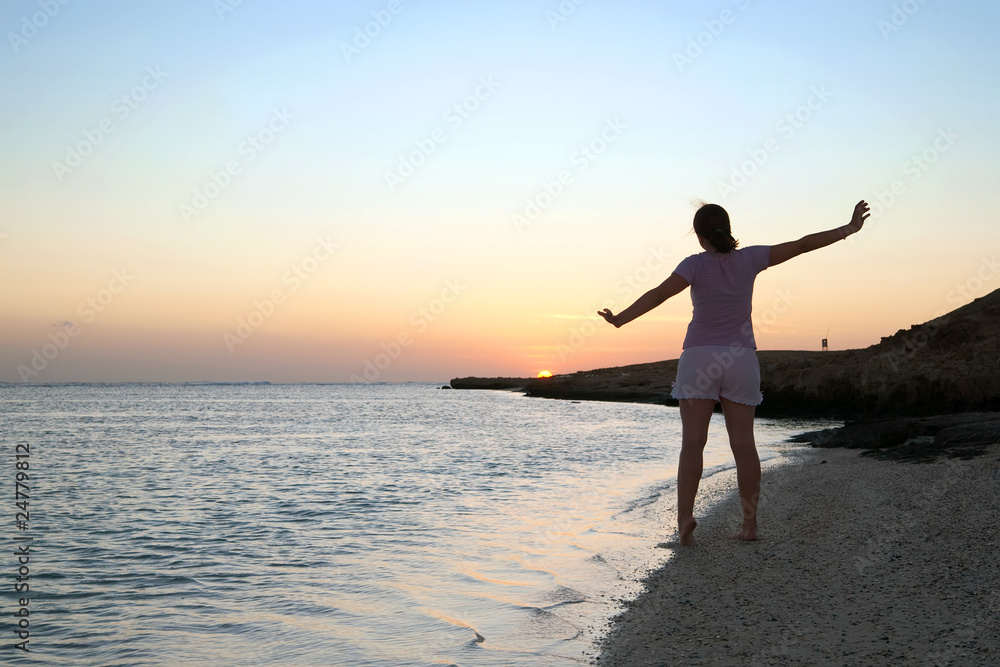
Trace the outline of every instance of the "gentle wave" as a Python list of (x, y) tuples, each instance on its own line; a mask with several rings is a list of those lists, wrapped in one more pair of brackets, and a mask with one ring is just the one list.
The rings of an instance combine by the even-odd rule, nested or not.
[[(434, 385), (0, 385), (6, 412), (4, 440), (31, 444), (32, 627), (30, 661), (44, 664), (301, 665), (571, 665), (581, 663), (597, 621), (614, 613), (616, 599), (636, 591), (638, 574), (670, 554), (653, 546), (672, 531), (661, 522), (672, 501), (680, 424), (675, 410), (659, 406), (538, 400), (510, 393), (441, 391)], [(706, 452), (706, 470), (732, 465), (724, 430), (716, 424)], [(811, 424), (761, 421), (757, 440), (766, 447)]]

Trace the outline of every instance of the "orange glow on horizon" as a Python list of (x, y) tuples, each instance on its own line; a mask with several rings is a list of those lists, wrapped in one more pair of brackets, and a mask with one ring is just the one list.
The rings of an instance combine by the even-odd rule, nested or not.
[(549, 371), (547, 370), (543, 370), (538, 373), (537, 377), (540, 378), (547, 378), (552, 377), (553, 374)]

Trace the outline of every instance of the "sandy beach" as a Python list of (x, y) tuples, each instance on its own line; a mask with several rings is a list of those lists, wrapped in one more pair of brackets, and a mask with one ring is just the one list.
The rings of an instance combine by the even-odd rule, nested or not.
[(595, 664), (603, 666), (680, 665), (994, 665), (1000, 663), (1000, 562), (996, 524), (1000, 502), (1000, 445), (987, 446), (984, 455), (966, 460), (942, 458), (928, 464), (877, 460), (850, 449), (819, 449), (790, 445), (782, 458), (765, 463), (759, 514), (761, 540), (752, 544), (732, 541), (740, 514), (733, 470), (704, 480), (696, 508), (698, 546), (678, 549), (675, 558), (647, 579), (647, 590), (610, 623)]

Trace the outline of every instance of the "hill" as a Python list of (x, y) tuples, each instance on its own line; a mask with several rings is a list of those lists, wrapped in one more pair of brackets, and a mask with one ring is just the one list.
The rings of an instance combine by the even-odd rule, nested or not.
[[(935, 319), (900, 331), (867, 348), (832, 352), (798, 351), (759, 351), (764, 401), (756, 413), (761, 416), (822, 416), (836, 419), (1000, 410), (1000, 289)], [(581, 400), (602, 400), (677, 404), (669, 395), (676, 372), (677, 360), (672, 360), (585, 371), (543, 379), (496, 378), (504, 386), (492, 386), (489, 378), (462, 378), (451, 380), (452, 388), (523, 389), (529, 396)]]

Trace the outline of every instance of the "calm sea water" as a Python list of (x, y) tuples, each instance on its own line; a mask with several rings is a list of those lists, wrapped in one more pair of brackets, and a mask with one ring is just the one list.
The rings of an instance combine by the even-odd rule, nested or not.
[[(441, 390), (438, 385), (0, 385), (8, 522), (2, 577), (12, 583), (18, 571), (13, 538), (30, 536), (30, 655), (14, 650), (13, 622), (4, 623), (3, 661), (58, 665), (566, 665), (585, 663), (602, 621), (617, 611), (616, 600), (639, 592), (638, 579), (672, 553), (655, 545), (673, 534), (674, 479), (680, 436), (678, 410), (651, 405), (530, 399), (515, 393)], [(30, 444), (30, 518), (26, 532), (13, 528), (14, 449), (17, 442)], [(811, 423), (758, 420), (757, 437), (763, 449), (809, 427)], [(706, 453), (706, 470), (732, 465), (721, 417), (717, 415)], [(11, 584), (3, 586), (4, 614), (16, 608)]]

